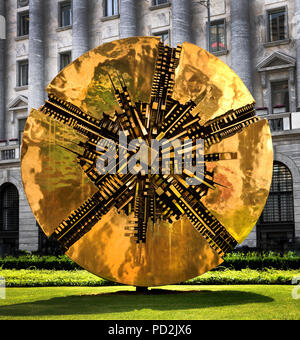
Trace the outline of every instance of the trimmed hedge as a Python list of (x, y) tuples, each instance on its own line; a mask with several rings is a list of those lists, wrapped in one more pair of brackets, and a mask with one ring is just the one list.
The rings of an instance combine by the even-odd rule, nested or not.
[(81, 269), (81, 267), (79, 266), (65, 255), (55, 256), (49, 256), (27, 255), (21, 255), (23, 256), (15, 257), (9, 256), (4, 258), (0, 258), (0, 268), (5, 269), (34, 269), (55, 270), (72, 270)]
[(257, 284), (280, 285), (291, 285), (292, 281), (295, 276), (299, 276), (299, 271), (295, 270), (282, 270), (268, 269), (262, 270), (244, 269), (236, 271), (236, 270), (225, 269), (224, 271), (214, 271), (208, 272), (200, 276), (190, 280), (181, 284), (188, 285), (232, 285)]
[[(295, 270), (300, 269), (300, 257), (295, 254), (297, 253), (290, 252), (286, 254), (282, 255), (273, 252), (265, 253), (250, 252), (248, 253), (233, 253), (227, 254), (224, 258), (224, 263), (214, 270), (217, 271), (224, 270), (225, 268), (235, 270), (240, 270), (248, 268), (255, 270), (261, 270), (267, 268), (271, 268), (279, 270)], [(12, 257), (0, 258), (0, 268), (5, 269), (34, 269), (57, 270), (71, 270), (82, 269), (78, 265), (71, 260), (65, 255), (57, 256), (59, 257), (51, 256), (23, 255), (18, 257)]]
[[(43, 287), (66, 286), (90, 286), (94, 287), (99, 286), (108, 286), (121, 285), (100, 278), (84, 270), (67, 271), (47, 270), (26, 270), (0, 270), (0, 275), (4, 277), (6, 287)], [(293, 277), (300, 275), (299, 271), (283, 271), (271, 269), (267, 269), (263, 271), (245, 269), (238, 271), (227, 269), (223, 271), (212, 271), (188, 281), (180, 283), (183, 285), (221, 285), (256, 284), (264, 284), (291, 285)]]
[(267, 268), (271, 268), (281, 270), (295, 269), (295, 270), (300, 268), (300, 258), (297, 254), (293, 252), (289, 252), (285, 254), (280, 254), (273, 252), (259, 253), (255, 252), (243, 253), (236, 252), (225, 255), (224, 262), (221, 266), (232, 269), (239, 270), (247, 268), (251, 269), (260, 270)]

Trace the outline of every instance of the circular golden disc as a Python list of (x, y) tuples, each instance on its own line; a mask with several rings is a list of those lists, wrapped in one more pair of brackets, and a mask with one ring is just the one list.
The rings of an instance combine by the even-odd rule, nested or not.
[[(28, 201), (39, 224), (46, 235), (59, 241), (68, 256), (82, 267), (99, 276), (120, 283), (138, 286), (154, 286), (181, 282), (205, 273), (222, 263), (224, 254), (243, 242), (255, 225), (265, 205), (271, 184), (273, 157), (271, 136), (268, 121), (259, 119), (255, 114), (253, 98), (238, 76), (224, 63), (203, 49), (188, 43), (173, 49), (160, 43), (159, 38), (139, 37), (120, 40), (105, 44), (83, 55), (60, 72), (47, 88), (49, 98), (43, 107), (32, 109), (26, 125), (23, 137), (21, 166), (23, 182)], [(177, 174), (100, 174), (96, 164), (103, 156), (96, 146), (101, 141), (106, 141), (109, 149), (121, 130), (126, 131), (127, 137), (158, 141), (175, 139), (195, 141), (200, 138), (204, 143), (203, 149), (204, 165), (203, 176), (198, 185), (188, 186), (187, 180), (196, 176), (188, 172)], [(116, 153), (117, 165), (121, 158)], [(118, 151), (123, 147), (119, 142)]]

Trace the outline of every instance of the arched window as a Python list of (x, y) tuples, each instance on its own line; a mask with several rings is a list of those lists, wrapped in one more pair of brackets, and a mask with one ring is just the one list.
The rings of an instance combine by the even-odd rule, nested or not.
[(263, 250), (273, 250), (284, 251), (294, 242), (294, 210), (293, 187), (293, 181), (291, 173), (285, 165), (279, 162), (274, 162), (272, 183), (269, 196), (265, 207), (257, 226), (257, 233), (258, 247)]
[(19, 196), (17, 188), (13, 184), (7, 183), (0, 187), (0, 256), (4, 256), (16, 253), (18, 249), (19, 237)]

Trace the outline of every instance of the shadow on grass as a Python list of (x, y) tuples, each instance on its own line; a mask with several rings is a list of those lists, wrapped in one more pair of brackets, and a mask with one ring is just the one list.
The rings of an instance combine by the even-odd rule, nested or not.
[(22, 317), (37, 316), (74, 315), (81, 315), (111, 313), (118, 313), (136, 311), (143, 309), (148, 309), (156, 311), (165, 311), (195, 309), (249, 304), (258, 303), (265, 303), (272, 302), (273, 298), (258, 294), (249, 292), (225, 290), (221, 291), (200, 290), (198, 291), (182, 291), (158, 289), (152, 289), (148, 294), (131, 291), (120, 291), (112, 293), (106, 293), (94, 295), (75, 295), (63, 297), (52, 298), (48, 300), (43, 300), (0, 307), (0, 316), (7, 316)]

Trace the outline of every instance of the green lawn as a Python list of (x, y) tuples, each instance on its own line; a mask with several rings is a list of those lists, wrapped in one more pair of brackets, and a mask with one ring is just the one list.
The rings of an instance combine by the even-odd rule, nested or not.
[(30, 288), (6, 288), (6, 300), (0, 300), (0, 319), (91, 319), (114, 320), (187, 320), (210, 319), (290, 319), (300, 319), (300, 299), (294, 300), (291, 294), (294, 287), (289, 285), (194, 285), (192, 286), (169, 286), (151, 289), (150, 294), (137, 294), (133, 287), (118, 286), (108, 287), (52, 287)]

